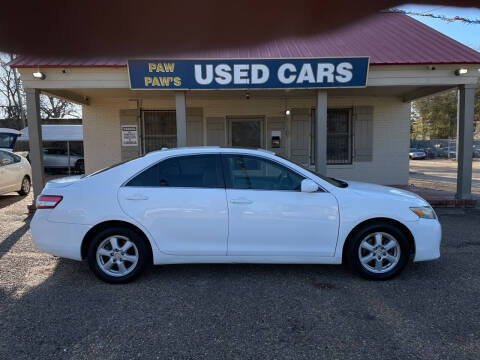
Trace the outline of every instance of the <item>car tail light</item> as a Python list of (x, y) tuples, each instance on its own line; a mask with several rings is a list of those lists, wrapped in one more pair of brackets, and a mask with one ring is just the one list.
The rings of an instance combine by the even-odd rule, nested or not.
[(36, 208), (39, 209), (50, 209), (54, 208), (60, 203), (63, 198), (63, 196), (51, 195), (40, 195), (37, 199), (36, 204)]

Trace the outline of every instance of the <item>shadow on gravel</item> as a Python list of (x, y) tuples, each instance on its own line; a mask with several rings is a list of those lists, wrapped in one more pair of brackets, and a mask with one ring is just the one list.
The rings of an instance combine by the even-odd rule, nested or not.
[(16, 242), (20, 240), (23, 235), (29, 230), (30, 224), (31, 216), (30, 216), (25, 219), (25, 223), (20, 227), (12, 233), (4, 240), (0, 243), (0, 259), (14, 246)]
[(4, 208), (22, 200), (25, 199), (26, 196), (14, 195), (0, 195), (0, 209)]

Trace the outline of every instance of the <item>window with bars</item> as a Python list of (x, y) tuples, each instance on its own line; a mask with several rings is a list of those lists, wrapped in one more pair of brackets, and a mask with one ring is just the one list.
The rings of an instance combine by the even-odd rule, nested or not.
[(329, 109), (327, 112), (327, 164), (331, 165), (346, 164), (352, 164), (352, 134), (351, 113), (350, 109)]
[(158, 150), (164, 147), (173, 148), (177, 146), (176, 121), (176, 111), (142, 111), (143, 119), (144, 149), (145, 153)]
[[(352, 164), (352, 110), (343, 108), (341, 109), (327, 109), (327, 164), (331, 165)], [(311, 154), (311, 164), (315, 165), (316, 141), (315, 136), (316, 132), (315, 123), (315, 109), (312, 109), (312, 118)]]

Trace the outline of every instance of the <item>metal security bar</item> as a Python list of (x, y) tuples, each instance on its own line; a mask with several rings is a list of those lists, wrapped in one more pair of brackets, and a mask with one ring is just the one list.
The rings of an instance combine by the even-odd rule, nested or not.
[[(352, 128), (352, 109), (327, 109), (327, 164), (330, 165), (351, 164), (352, 162), (353, 135)], [(311, 140), (310, 153), (311, 165), (315, 165), (316, 142), (315, 133), (316, 135), (315, 120), (316, 113), (314, 108), (312, 109), (311, 116)]]
[(331, 165), (344, 164), (352, 164), (352, 134), (351, 113), (350, 109), (329, 109), (327, 113), (327, 164)]
[(160, 149), (164, 147), (173, 148), (177, 146), (176, 123), (176, 111), (164, 110), (157, 111), (149, 110), (142, 112), (143, 137), (144, 151), (146, 153)]

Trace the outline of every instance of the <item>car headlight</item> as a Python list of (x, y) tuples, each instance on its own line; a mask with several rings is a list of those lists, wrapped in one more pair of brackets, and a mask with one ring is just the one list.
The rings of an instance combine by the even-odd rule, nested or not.
[(436, 219), (436, 215), (432, 207), (428, 206), (424, 206), (422, 207), (410, 207), (411, 211), (421, 218), (430, 219)]

